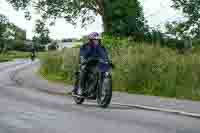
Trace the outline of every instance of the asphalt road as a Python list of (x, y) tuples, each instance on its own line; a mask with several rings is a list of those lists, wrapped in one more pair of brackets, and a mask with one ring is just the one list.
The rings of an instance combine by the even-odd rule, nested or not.
[[(200, 133), (200, 119), (198, 119), (165, 113), (141, 110), (136, 109), (117, 106), (111, 106), (107, 109), (102, 109), (98, 107), (94, 102), (94, 104), (87, 102), (83, 105), (79, 106), (74, 104), (72, 98), (64, 96), (52, 95), (39, 91), (33, 88), (23, 88), (19, 86), (15, 85), (15, 82), (11, 80), (16, 68), (24, 67), (31, 62), (25, 61), (17, 61), (14, 63), (0, 64), (0, 133), (130, 133), (196, 133)], [(26, 80), (32, 80), (31, 78)]]

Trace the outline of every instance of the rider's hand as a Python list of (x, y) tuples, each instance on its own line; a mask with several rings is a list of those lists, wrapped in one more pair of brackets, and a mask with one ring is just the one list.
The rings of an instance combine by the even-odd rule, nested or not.
[(87, 60), (85, 58), (81, 56), (80, 58), (80, 62), (81, 64), (85, 64), (85, 63)]

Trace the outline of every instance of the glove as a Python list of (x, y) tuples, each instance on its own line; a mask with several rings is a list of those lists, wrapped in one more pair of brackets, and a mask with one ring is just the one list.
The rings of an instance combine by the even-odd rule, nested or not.
[(82, 55), (80, 58), (80, 64), (84, 64), (86, 61), (86, 60)]
[(111, 59), (110, 62), (109, 62), (111, 67), (112, 67), (114, 70), (115, 66), (112, 62)]

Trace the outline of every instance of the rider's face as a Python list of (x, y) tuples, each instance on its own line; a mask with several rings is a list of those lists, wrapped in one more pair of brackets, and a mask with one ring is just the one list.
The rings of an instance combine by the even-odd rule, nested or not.
[(93, 44), (98, 45), (99, 45), (99, 40), (92, 40)]

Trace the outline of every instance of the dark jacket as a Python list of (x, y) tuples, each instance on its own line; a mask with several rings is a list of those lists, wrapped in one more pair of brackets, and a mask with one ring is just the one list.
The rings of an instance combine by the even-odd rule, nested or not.
[[(101, 45), (92, 45), (88, 43), (86, 44), (84, 44), (80, 49), (80, 62), (82, 62), (82, 60), (86, 60), (91, 57), (95, 57), (96, 56), (106, 61), (109, 61), (108, 54), (105, 48)], [(109, 66), (105, 64), (100, 64), (99, 66), (102, 71), (107, 71), (107, 70)]]

